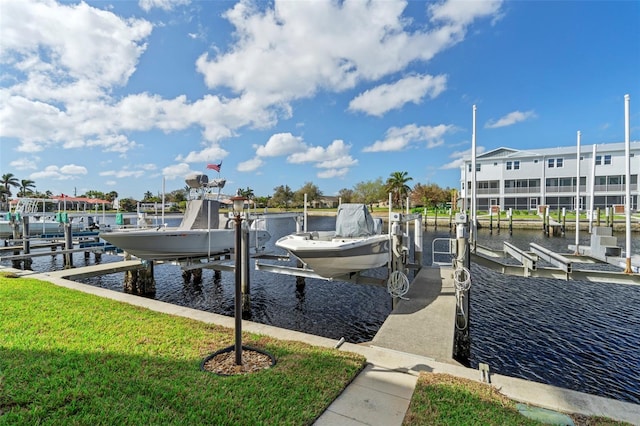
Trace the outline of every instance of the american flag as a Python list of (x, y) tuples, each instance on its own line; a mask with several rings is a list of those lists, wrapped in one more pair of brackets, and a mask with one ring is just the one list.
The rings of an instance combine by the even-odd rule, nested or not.
[(220, 172), (220, 167), (221, 169), (222, 162), (218, 164), (209, 164), (207, 165), (207, 169), (211, 169), (216, 171), (219, 172)]

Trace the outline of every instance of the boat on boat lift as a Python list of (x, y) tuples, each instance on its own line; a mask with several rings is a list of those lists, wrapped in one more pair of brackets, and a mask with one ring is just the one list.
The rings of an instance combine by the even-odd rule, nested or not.
[[(82, 217), (79, 221), (74, 221), (66, 211), (56, 212), (45, 212), (45, 202), (58, 203), (58, 201), (41, 198), (35, 198), (23, 197), (17, 199), (15, 207), (0, 219), (0, 238), (9, 238), (13, 237), (13, 226), (17, 226), (18, 233), (22, 235), (23, 231), (22, 217), (28, 218), (29, 235), (36, 236), (46, 234), (60, 234), (64, 232), (64, 225), (69, 222), (72, 232), (77, 232), (85, 229), (85, 224)], [(42, 204), (42, 210), (39, 210), (39, 204)]]
[(297, 232), (281, 238), (276, 242), (276, 246), (286, 250), (304, 264), (306, 269), (311, 269), (316, 274), (325, 278), (333, 278), (387, 265), (389, 258), (390, 236), (382, 233), (382, 219), (372, 217), (365, 204), (358, 204), (346, 203), (339, 205), (336, 220), (336, 227), (334, 231)]
[[(217, 199), (220, 195), (220, 190), (226, 183), (224, 179), (216, 179), (209, 181), (207, 175), (198, 173), (187, 176), (186, 182), (190, 189), (190, 196), (185, 213), (179, 226), (172, 228), (160, 225), (154, 228), (140, 229), (125, 229), (99, 233), (100, 237), (116, 247), (132, 255), (145, 260), (173, 260), (205, 258), (230, 252), (235, 246), (235, 231), (229, 222), (221, 224), (219, 211), (220, 203)], [(265, 222), (259, 219), (249, 219), (250, 224), (249, 237), (251, 247), (262, 248), (271, 237), (266, 229), (259, 229)], [(219, 189), (216, 197), (211, 191), (215, 188)]]

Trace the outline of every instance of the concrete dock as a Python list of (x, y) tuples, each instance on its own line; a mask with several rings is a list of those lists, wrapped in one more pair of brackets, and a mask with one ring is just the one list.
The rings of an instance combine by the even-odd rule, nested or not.
[(450, 267), (435, 267), (423, 267), (413, 281), (410, 288), (404, 299), (400, 299), (395, 308), (374, 337), (369, 345), (410, 353), (430, 358), (440, 362), (458, 363), (452, 359), (453, 350), (456, 309), (455, 289), (452, 275), (454, 270)]

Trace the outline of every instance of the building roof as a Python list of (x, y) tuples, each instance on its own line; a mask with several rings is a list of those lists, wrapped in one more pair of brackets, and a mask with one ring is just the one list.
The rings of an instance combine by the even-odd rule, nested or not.
[[(520, 150), (505, 147), (501, 147), (487, 152), (477, 156), (476, 159), (484, 160), (508, 158), (526, 158), (546, 156), (545, 157), (567, 155), (575, 155), (576, 149), (576, 145), (573, 146)], [(596, 144), (596, 153), (607, 153), (625, 151), (625, 142), (618, 143)], [(580, 153), (591, 153), (593, 149), (593, 144), (581, 145)], [(630, 143), (630, 149), (635, 151), (640, 150), (640, 141), (634, 141)]]

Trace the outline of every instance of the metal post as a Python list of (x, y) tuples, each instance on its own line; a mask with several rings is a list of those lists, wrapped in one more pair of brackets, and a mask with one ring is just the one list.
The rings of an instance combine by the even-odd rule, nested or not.
[[(22, 216), (22, 224), (23, 230), (22, 234), (23, 240), (23, 254), (27, 255), (30, 254), (29, 225), (29, 216)], [(30, 258), (25, 258), (23, 261), (23, 267), (26, 271), (31, 269), (32, 259)]]
[[(250, 243), (249, 236), (249, 232), (247, 221), (245, 221), (242, 227), (242, 238), (243, 242), (242, 247), (242, 310), (243, 314), (249, 313), (251, 311), (250, 278), (250, 272), (249, 265), (250, 261), (249, 250)], [(256, 235), (256, 241), (257, 239), (257, 233)]]
[(242, 258), (241, 254), (242, 238), (241, 226), (242, 218), (238, 212), (235, 217), (235, 231), (236, 235), (235, 248), (235, 304), (234, 308), (235, 326), (235, 361), (236, 365), (242, 365), (242, 319), (241, 315), (242, 309), (242, 287), (241, 283), (242, 279)]
[(592, 233), (594, 210), (595, 186), (595, 182), (596, 172), (595, 174), (596, 166), (596, 144), (593, 144), (592, 151), (592, 163), (590, 191), (590, 195), (589, 222), (589, 233)]
[(577, 130), (577, 151), (576, 155), (577, 159), (577, 171), (576, 194), (576, 199), (575, 203), (576, 217), (575, 242), (575, 255), (579, 255), (579, 242), (580, 220), (580, 150), (581, 132)]
[(625, 207), (626, 248), (626, 264), (624, 273), (630, 274), (632, 273), (631, 262), (631, 222), (630, 218), (631, 210), (630, 174), (630, 122), (629, 118), (630, 106), (630, 97), (627, 93), (624, 97), (625, 103), (625, 176), (626, 180)]
[(476, 105), (473, 105), (472, 134), (472, 167), (471, 176), (472, 180), (471, 189), (471, 213), (470, 236), (471, 245), (475, 249), (477, 227), (476, 210), (477, 212), (476, 197), (477, 188), (476, 177), (476, 109)]

